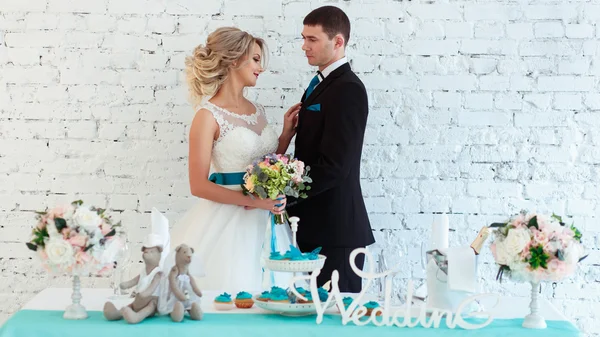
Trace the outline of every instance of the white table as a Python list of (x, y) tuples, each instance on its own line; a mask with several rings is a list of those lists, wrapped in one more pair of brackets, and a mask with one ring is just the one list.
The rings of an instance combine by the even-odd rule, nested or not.
[[(71, 301), (71, 288), (47, 288), (39, 293), (27, 303), (26, 303), (22, 309), (33, 310), (64, 310)], [(523, 318), (528, 314), (529, 306), (529, 299), (521, 297), (502, 297), (495, 308), (490, 307), (493, 303), (484, 301), (483, 304), (486, 310), (492, 312), (496, 318), (500, 319)], [(112, 289), (97, 289), (85, 288), (81, 290), (82, 294), (82, 303), (88, 311), (102, 311), (104, 304), (112, 294)], [(540, 307), (541, 313), (546, 320), (568, 320), (564, 315), (559, 312), (555, 306), (545, 299), (540, 298)], [(217, 291), (203, 291), (203, 295), (202, 308), (205, 313), (223, 313), (215, 310), (212, 304), (214, 298), (221, 293)], [(234, 308), (226, 313), (271, 313), (255, 306), (250, 309), (240, 309)], [(132, 300), (126, 299), (127, 300), (111, 301), (119, 308), (127, 304)], [(337, 313), (337, 309), (333, 308), (328, 311), (333, 314)]]

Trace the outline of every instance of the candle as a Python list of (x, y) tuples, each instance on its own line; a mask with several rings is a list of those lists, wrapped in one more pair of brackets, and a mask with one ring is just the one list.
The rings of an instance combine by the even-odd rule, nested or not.
[(444, 249), (448, 248), (449, 244), (448, 240), (449, 230), (449, 220), (447, 215), (445, 213), (435, 216), (432, 226), (430, 241), (430, 250), (439, 249)]

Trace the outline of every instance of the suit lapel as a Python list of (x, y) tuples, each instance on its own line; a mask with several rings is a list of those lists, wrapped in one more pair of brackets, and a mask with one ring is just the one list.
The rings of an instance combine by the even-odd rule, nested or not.
[[(304, 98), (303, 105), (304, 107), (308, 107), (334, 80), (346, 72), (351, 70), (349, 63), (345, 63), (336, 69), (332, 72), (320, 83), (316, 87), (313, 91), (308, 98)], [(307, 94), (305, 93), (303, 97)]]

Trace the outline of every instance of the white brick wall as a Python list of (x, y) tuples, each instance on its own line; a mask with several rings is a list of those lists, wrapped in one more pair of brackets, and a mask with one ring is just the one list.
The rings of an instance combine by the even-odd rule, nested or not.
[[(412, 245), (409, 251), (414, 277), (423, 277), (418, 264), (418, 244), (427, 233), (434, 213), (449, 211), (455, 244), (468, 243), (482, 226), (525, 208), (558, 213), (572, 218), (585, 232), (585, 242), (592, 254), (574, 279), (560, 283), (553, 294), (551, 285), (544, 287), (544, 294), (589, 336), (600, 336), (600, 253), (599, 207), (600, 121), (599, 69), (600, 5), (597, 1), (459, 1), (335, 0), (326, 2), (344, 8), (354, 24), (347, 54), (368, 89), (371, 109), (364, 153), (363, 188), (378, 239), (385, 228)], [(148, 211), (156, 205), (175, 222), (193, 202), (187, 184), (187, 130), (194, 112), (188, 106), (182, 72), (184, 57), (214, 29), (224, 25), (237, 25), (267, 39), (271, 52), (270, 70), (248, 94), (266, 106), (272, 119), (280, 124), (283, 111), (298, 100), (312, 74), (299, 48), (302, 17), (321, 4), (317, 1), (289, 0), (96, 0), (0, 0), (0, 245), (0, 322), (47, 285), (63, 285), (64, 279), (51, 280), (43, 274), (24, 246), (36, 209), (78, 196), (112, 211), (139, 241), (148, 223)], [(484, 252), (481, 270), (489, 290), (527, 296), (528, 286), (494, 283), (495, 270), (488, 251)], [(108, 286), (107, 279), (85, 279), (86, 286)]]

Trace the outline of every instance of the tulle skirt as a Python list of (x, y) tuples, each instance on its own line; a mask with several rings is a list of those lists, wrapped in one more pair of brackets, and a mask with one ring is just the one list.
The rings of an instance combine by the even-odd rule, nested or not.
[[(288, 288), (292, 274), (286, 273), (272, 272), (263, 268), (265, 259), (269, 257), (271, 250), (271, 221), (269, 212), (261, 209), (246, 210), (242, 206), (223, 204), (204, 199), (200, 199), (171, 229), (171, 248), (175, 249), (179, 244), (185, 243), (194, 249), (194, 259), (200, 259), (204, 276), (200, 277), (194, 275), (198, 285), (203, 290), (216, 290), (234, 295), (239, 291), (256, 292), (269, 289), (274, 285), (284, 288)], [(277, 250), (283, 253), (288, 250), (292, 240), (289, 225), (274, 225), (275, 238)]]

